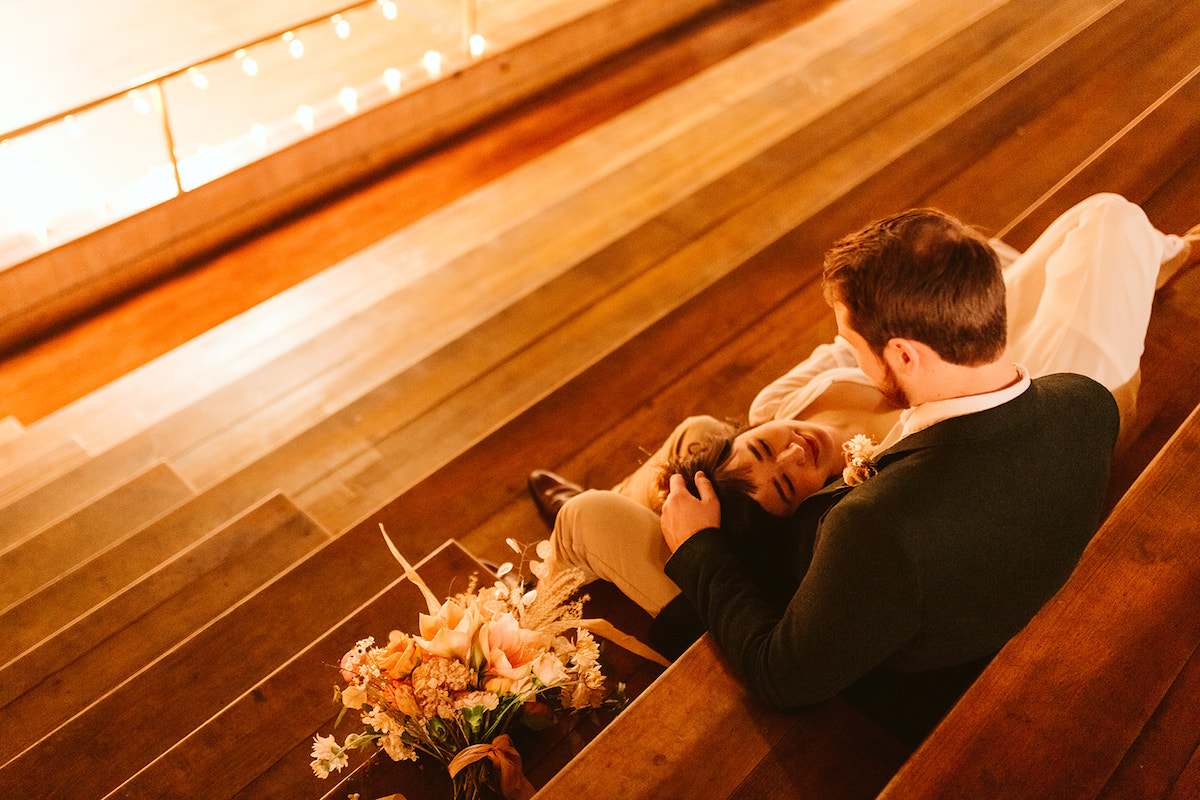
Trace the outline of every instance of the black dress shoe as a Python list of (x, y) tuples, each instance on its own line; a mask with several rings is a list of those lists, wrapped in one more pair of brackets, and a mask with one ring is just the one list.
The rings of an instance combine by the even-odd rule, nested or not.
[(567, 500), (584, 491), (583, 487), (573, 483), (552, 472), (537, 469), (529, 475), (528, 483), (529, 489), (540, 515), (552, 530), (559, 510)]

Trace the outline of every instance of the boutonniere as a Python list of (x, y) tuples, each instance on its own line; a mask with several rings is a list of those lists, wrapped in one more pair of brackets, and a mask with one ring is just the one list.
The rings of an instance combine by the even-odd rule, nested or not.
[(868, 436), (864, 434), (857, 434), (843, 444), (843, 451), (846, 461), (846, 466), (843, 470), (843, 479), (847, 485), (852, 487), (859, 485), (869, 478), (877, 474), (877, 468), (874, 456), (878, 445)]

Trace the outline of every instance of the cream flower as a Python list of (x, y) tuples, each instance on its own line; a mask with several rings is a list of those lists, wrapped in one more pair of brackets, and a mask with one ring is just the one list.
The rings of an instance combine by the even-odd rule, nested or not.
[(351, 685), (341, 692), (341, 698), (344, 706), (351, 709), (361, 709), (368, 698), (366, 689), (358, 685)]
[(857, 434), (843, 444), (843, 451), (846, 461), (846, 466), (843, 470), (843, 479), (846, 484), (853, 487), (859, 485), (877, 473), (877, 467), (874, 457), (877, 446), (866, 434)]
[(435, 616), (423, 614), (419, 615), (419, 626), (422, 637), (416, 641), (426, 652), (445, 658), (467, 662), (474, 639), (482, 622), (475, 607), (471, 606), (465, 607), (453, 601), (446, 601)]
[(345, 748), (338, 745), (334, 736), (323, 737), (317, 734), (314, 738), (314, 743), (311, 754), (314, 759), (310, 765), (317, 776), (321, 778), (327, 778), (330, 772), (343, 769), (349, 763)]

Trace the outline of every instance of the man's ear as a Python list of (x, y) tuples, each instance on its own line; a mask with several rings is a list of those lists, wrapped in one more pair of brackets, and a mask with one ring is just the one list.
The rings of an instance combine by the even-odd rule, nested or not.
[(916, 340), (896, 337), (890, 340), (884, 348), (884, 358), (898, 375), (912, 375), (922, 370), (931, 368), (940, 360), (935, 352), (927, 345)]

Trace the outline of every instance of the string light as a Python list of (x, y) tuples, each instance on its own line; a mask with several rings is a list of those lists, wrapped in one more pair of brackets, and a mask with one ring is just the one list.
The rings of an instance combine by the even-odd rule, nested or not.
[(440, 75), (442, 66), (442, 57), (440, 53), (436, 51), (427, 51), (424, 55), (422, 60), (425, 68), (431, 77), (437, 78)]
[(135, 89), (129, 92), (128, 95), (134, 105), (135, 110), (139, 113), (149, 115), (152, 110), (150, 102)]
[(295, 116), (297, 121), (306, 132), (311, 132), (314, 126), (315, 120), (315, 115), (312, 107), (305, 105), (301, 105), (296, 109)]
[(82, 127), (74, 115), (67, 115), (63, 120), (72, 138), (77, 140), (82, 139), (83, 133)]
[(258, 71), (258, 66), (256, 61), (251, 57), (249, 57), (244, 49), (239, 49), (235, 54), (235, 58), (240, 62), (243, 70), (247, 75), (252, 77), (257, 75)]
[(251, 128), (250, 136), (252, 140), (259, 149), (265, 148), (268, 138), (268, 130), (266, 126), (261, 123), (256, 123)]
[(284, 42), (288, 43), (288, 48), (290, 53), (294, 58), (299, 59), (304, 56), (304, 47), (303, 43), (291, 30), (283, 34), (282, 38)]
[(394, 21), (397, 17), (397, 8), (395, 3), (390, 0), (384, 0), (386, 1), (381, 3), (383, 17), (390, 21)]
[(395, 95), (400, 93), (402, 86), (402, 75), (399, 69), (393, 67), (385, 70), (383, 77), (384, 83), (390, 94)]
[(352, 88), (347, 87), (340, 90), (339, 95), (339, 99), (343, 107), (348, 115), (352, 115), (356, 112), (358, 99), (357, 92)]
[(338, 37), (344, 40), (348, 38), (350, 34), (350, 27), (349, 22), (344, 19), (340, 14), (335, 14), (331, 19), (331, 20), (335, 26), (335, 30)]
[(187, 69), (187, 74), (188, 76), (195, 87), (202, 90), (208, 88), (209, 83), (206, 77), (197, 67), (194, 66)]
[(484, 38), (479, 34), (472, 34), (469, 38), (469, 50), (472, 57), (479, 57), (483, 53), (485, 45)]

